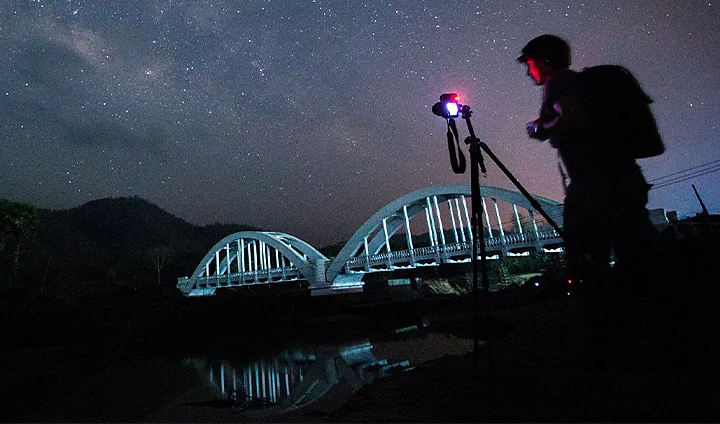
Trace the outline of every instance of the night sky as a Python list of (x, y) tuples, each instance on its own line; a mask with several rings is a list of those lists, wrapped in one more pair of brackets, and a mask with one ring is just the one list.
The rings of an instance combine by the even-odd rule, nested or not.
[[(443, 92), (458, 91), (462, 103), (472, 106), (475, 129), (531, 193), (563, 200), (556, 151), (547, 144), (528, 139), (523, 125), (537, 115), (541, 94), (516, 59), (523, 45), (538, 34), (555, 33), (572, 43), (574, 68), (614, 62), (632, 70), (655, 101), (654, 110), (668, 151), (662, 156), (640, 161), (648, 180), (673, 182), (699, 172), (720, 170), (719, 117), (720, 103), (720, 2), (687, 0), (609, 1), (414, 1), (239, 0), (229, 1), (124, 0), (80, 1), (0, 0), (0, 197), (35, 203), (41, 208), (66, 209), (101, 197), (140, 196), (169, 212), (194, 224), (237, 223), (290, 233), (320, 247), (348, 239), (363, 222), (384, 205), (409, 192), (434, 184), (469, 183), (469, 174), (453, 175), (447, 151), (444, 121), (429, 110)], [(695, 184), (711, 213), (720, 213), (719, 173), (713, 172), (652, 190), (649, 207), (676, 210), (681, 216), (694, 215), (701, 209), (690, 184)], [(489, 163), (486, 184), (514, 188), (497, 167)]]

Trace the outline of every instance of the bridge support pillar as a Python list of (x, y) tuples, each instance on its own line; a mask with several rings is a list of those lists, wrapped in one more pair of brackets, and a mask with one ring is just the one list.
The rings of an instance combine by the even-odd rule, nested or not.
[(326, 270), (328, 261), (325, 259), (318, 259), (314, 261), (314, 267), (313, 280), (309, 287), (312, 296), (330, 294), (332, 291), (331, 283), (326, 280)]
[(324, 259), (317, 259), (314, 263), (315, 270), (314, 275), (315, 285), (325, 285), (330, 284), (326, 280), (326, 271), (328, 260)]
[(362, 292), (364, 283), (362, 281), (363, 273), (351, 273), (338, 275), (333, 282), (327, 281), (326, 273), (326, 269), (329, 261), (325, 259), (319, 259), (315, 261), (315, 270), (314, 274), (315, 280), (309, 287), (312, 296), (320, 296), (332, 294), (353, 293)]

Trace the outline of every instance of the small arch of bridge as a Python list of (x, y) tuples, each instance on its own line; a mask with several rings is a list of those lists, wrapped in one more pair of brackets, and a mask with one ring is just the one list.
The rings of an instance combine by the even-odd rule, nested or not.
[[(307, 280), (312, 287), (317, 281), (325, 282), (324, 268), (327, 258), (315, 248), (306, 242), (294, 236), (279, 232), (243, 231), (226, 236), (212, 247), (200, 262), (190, 277), (179, 277), (177, 287), (188, 296), (202, 296), (211, 295), (219, 288), (283, 282), (298, 280)], [(317, 276), (315, 270), (319, 270)]]

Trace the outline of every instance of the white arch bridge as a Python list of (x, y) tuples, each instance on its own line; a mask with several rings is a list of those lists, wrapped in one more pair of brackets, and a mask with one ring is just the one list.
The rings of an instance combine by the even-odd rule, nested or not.
[[(468, 206), (471, 194), (470, 184), (432, 186), (418, 190), (398, 198), (381, 209), (366, 221), (353, 235), (335, 258), (329, 259), (312, 246), (296, 237), (280, 232), (248, 231), (231, 234), (216, 243), (203, 258), (191, 276), (178, 278), (177, 288), (188, 296), (212, 296), (217, 289), (306, 280), (313, 295), (322, 295), (363, 290), (362, 277), (370, 273), (471, 261), (473, 237)], [(491, 186), (481, 186), (486, 256), (491, 259), (509, 255), (516, 255), (533, 250), (543, 252), (556, 251), (562, 243), (560, 236), (540, 215), (520, 192)], [(556, 201), (538, 196), (533, 196), (547, 214), (562, 226), (562, 205)], [(504, 222), (501, 216), (509, 216)]]

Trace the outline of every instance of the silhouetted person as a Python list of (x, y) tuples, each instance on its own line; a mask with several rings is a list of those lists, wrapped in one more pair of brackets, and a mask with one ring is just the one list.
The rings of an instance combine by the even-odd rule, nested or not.
[[(570, 183), (565, 185), (564, 218), (564, 239), (569, 277), (584, 294), (605, 317), (595, 319), (607, 319), (612, 309), (613, 286), (617, 283), (624, 290), (644, 291), (650, 283), (648, 271), (650, 254), (656, 233), (649, 219), (646, 207), (649, 187), (635, 158), (659, 154), (655, 152), (642, 156), (634, 156), (626, 146), (633, 146), (631, 123), (623, 124), (613, 117), (621, 105), (597, 106), (599, 95), (588, 82), (587, 73), (570, 70), (571, 60), (570, 47), (566, 41), (554, 35), (542, 35), (530, 41), (523, 49), (518, 61), (527, 66), (527, 75), (544, 89), (539, 118), (526, 124), (529, 137), (549, 142), (557, 150), (567, 173), (563, 175), (563, 183), (569, 176)], [(615, 253), (616, 265), (610, 269), (611, 249)], [(659, 152), (664, 150), (658, 134)], [(650, 114), (651, 123), (657, 134), (654, 120)], [(646, 96), (637, 84), (637, 91)]]
[(646, 252), (656, 233), (649, 219), (646, 205), (649, 187), (635, 158), (618, 148), (622, 143), (616, 142), (627, 136), (623, 127), (596, 113), (592, 103), (595, 99), (587, 95), (591, 89), (585, 85), (581, 73), (570, 70), (571, 59), (569, 44), (559, 36), (543, 35), (530, 41), (523, 49), (518, 61), (527, 65), (527, 73), (536, 84), (545, 87), (539, 118), (528, 123), (527, 129), (530, 137), (548, 141), (557, 150), (571, 182), (566, 187), (564, 207), (564, 233), (569, 275), (574, 279), (592, 279), (593, 275), (605, 275), (609, 269), (611, 249), (615, 251), (617, 267), (624, 267), (629, 272), (635, 266), (644, 266)]

